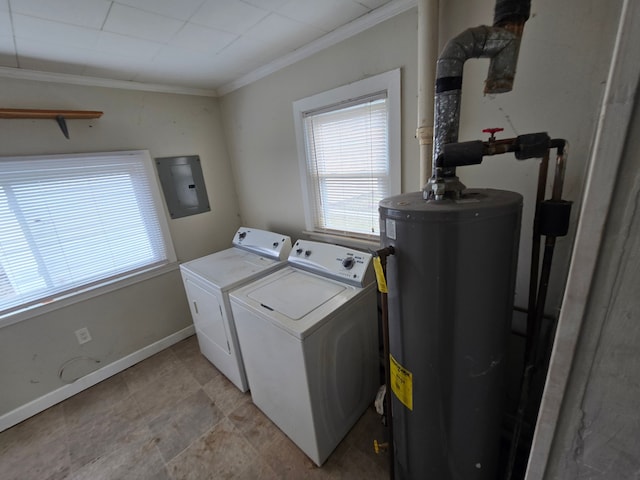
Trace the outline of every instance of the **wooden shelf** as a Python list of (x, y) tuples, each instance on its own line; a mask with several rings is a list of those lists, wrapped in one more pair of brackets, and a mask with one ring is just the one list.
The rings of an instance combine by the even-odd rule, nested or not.
[(16, 109), (0, 108), (0, 118), (7, 119), (55, 119), (60, 116), (66, 119), (87, 119), (100, 118), (104, 113), (100, 111), (61, 110), (48, 110), (26, 109)]
[(66, 124), (66, 119), (91, 119), (100, 118), (104, 113), (100, 111), (63, 110), (18, 109), (0, 108), (0, 119), (52, 119), (56, 120), (66, 138), (69, 138), (68, 130)]

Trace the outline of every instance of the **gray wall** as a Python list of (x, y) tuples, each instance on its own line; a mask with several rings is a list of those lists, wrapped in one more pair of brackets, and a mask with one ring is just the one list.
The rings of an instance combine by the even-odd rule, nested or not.
[[(222, 116), (243, 217), (251, 225), (279, 230), (297, 238), (305, 228), (292, 109), (295, 100), (398, 67), (402, 68), (402, 190), (406, 192), (419, 190), (418, 146), (414, 136), (416, 125), (417, 69), (417, 10), (413, 9), (354, 37), (227, 95), (221, 99)], [(566, 198), (578, 203), (585, 172), (585, 164), (592, 141), (620, 8), (620, 1), (604, 2), (569, 0), (560, 3), (549, 0), (533, 1), (531, 18), (525, 28), (514, 91), (504, 95), (484, 96), (482, 90), (489, 60), (472, 60), (465, 65), (460, 140), (483, 139), (482, 128), (504, 127), (503, 138), (547, 130), (551, 136), (567, 138), (572, 145), (566, 182)], [(531, 228), (538, 161), (517, 162), (505, 156), (486, 159), (483, 165), (459, 170), (462, 181), (469, 186), (511, 189), (525, 194), (525, 204), (516, 299), (517, 304), (526, 306)], [(467, 28), (492, 22), (494, 1), (488, 0), (476, 1), (454, 0), (441, 3), (441, 43)], [(550, 294), (549, 309), (553, 314), (559, 304), (570, 254), (571, 236), (558, 242), (556, 268)]]
[[(200, 155), (211, 206), (210, 212), (172, 221), (166, 213), (178, 260), (185, 261), (228, 247), (233, 234), (240, 224), (236, 195), (220, 121), (218, 100), (213, 98), (129, 91), (92, 87), (73, 86), (18, 80), (0, 79), (0, 104), (7, 108), (102, 110), (105, 114), (98, 120), (68, 120), (71, 140), (65, 139), (53, 120), (0, 120), (0, 155), (14, 155), (148, 149), (152, 157), (192, 154)], [(90, 357), (102, 361), (98, 366), (89, 362), (78, 366), (82, 374), (109, 364), (191, 325), (191, 320), (179, 272), (175, 271), (0, 329), (0, 416), (64, 385), (58, 377), (58, 369), (68, 360), (78, 357)], [(79, 346), (73, 331), (84, 326), (88, 327), (94, 340)]]
[(627, 144), (618, 175), (614, 196), (598, 261), (571, 374), (564, 399), (545, 477), (550, 480), (597, 479), (640, 479), (640, 414), (637, 409), (640, 396), (640, 323), (640, 299), (638, 295), (640, 283), (640, 212), (638, 208), (640, 197), (640, 98), (636, 97), (635, 111), (627, 137)]

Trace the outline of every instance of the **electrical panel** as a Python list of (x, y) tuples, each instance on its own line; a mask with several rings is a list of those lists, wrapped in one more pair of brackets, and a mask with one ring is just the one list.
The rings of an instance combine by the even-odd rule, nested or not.
[(181, 156), (157, 158), (155, 160), (167, 207), (172, 219), (179, 218), (204, 212), (211, 210), (198, 154), (189, 156)]

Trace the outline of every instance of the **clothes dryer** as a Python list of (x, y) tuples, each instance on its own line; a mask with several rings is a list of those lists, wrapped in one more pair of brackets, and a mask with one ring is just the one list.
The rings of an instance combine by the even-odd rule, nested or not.
[(249, 390), (228, 295), (230, 290), (236, 288), (286, 265), (286, 259), (291, 249), (290, 237), (276, 233), (252, 228), (241, 227), (235, 234), (231, 248), (184, 263), (180, 268), (190, 308), (201, 353), (243, 392)]
[(370, 254), (329, 244), (299, 240), (293, 247), (286, 267), (230, 293), (232, 309), (242, 350), (253, 402), (320, 467), (374, 399), (379, 383), (377, 299)]

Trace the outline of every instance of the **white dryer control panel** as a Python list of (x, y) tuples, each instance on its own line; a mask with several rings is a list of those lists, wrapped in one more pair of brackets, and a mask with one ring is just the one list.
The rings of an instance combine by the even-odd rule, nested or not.
[(362, 287), (373, 281), (373, 276), (371, 263), (372, 254), (341, 246), (306, 240), (298, 240), (293, 247), (288, 258), (289, 263), (305, 270), (342, 281), (355, 286)]
[(257, 254), (279, 259), (280, 260), (285, 260), (289, 254), (291, 249), (291, 240), (289, 236), (283, 235), (276, 233), (252, 228), (240, 227), (234, 237), (232, 244), (235, 246)]

